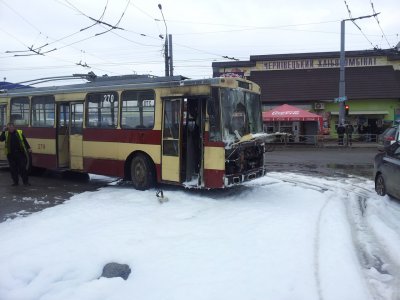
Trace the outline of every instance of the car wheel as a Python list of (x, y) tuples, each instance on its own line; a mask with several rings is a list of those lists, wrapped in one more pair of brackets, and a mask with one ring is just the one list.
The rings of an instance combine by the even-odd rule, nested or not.
[(143, 155), (139, 154), (132, 159), (131, 166), (131, 177), (133, 185), (136, 189), (141, 190), (145, 190), (150, 188), (154, 186), (155, 182), (155, 178), (154, 169), (151, 163), (148, 158)]
[(385, 182), (383, 177), (382, 174), (378, 174), (375, 180), (375, 190), (377, 193), (377, 194), (381, 196), (385, 196), (386, 195), (386, 191)]

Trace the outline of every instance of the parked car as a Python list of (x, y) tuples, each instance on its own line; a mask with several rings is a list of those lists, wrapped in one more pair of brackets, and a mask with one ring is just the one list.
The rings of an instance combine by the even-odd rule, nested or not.
[(386, 148), (384, 152), (378, 153), (375, 157), (374, 165), (375, 179), (375, 190), (379, 195), (383, 196), (387, 194), (400, 200), (400, 142), (399, 140), (394, 143)]
[(388, 128), (381, 134), (380, 134), (378, 139), (379, 143), (379, 149), (384, 149), (388, 147), (394, 143), (398, 140), (399, 140), (399, 133), (400, 135), (399, 125), (395, 125)]

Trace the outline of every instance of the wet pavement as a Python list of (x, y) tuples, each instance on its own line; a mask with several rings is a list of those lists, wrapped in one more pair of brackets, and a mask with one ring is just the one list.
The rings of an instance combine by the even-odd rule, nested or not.
[(110, 183), (113, 179), (108, 177), (96, 176), (91, 179), (87, 174), (68, 172), (46, 172), (40, 176), (30, 176), (29, 180), (32, 186), (25, 186), (21, 184), (18, 186), (11, 186), (12, 180), (8, 168), (0, 168), (0, 222), (20, 216), (24, 216), (37, 211), (60, 204), (74, 195), (80, 193), (87, 191), (93, 191)]
[(324, 176), (361, 176), (369, 179), (373, 179), (373, 167), (374, 157), (378, 152), (377, 148), (370, 147), (368, 148), (323, 148), (305, 147), (301, 148), (291, 147), (275, 148), (273, 152), (268, 152), (266, 158), (269, 171), (281, 171), (298, 172), (312, 174), (316, 174)]
[[(89, 176), (85, 174), (66, 172), (45, 172), (42, 176), (30, 176), (31, 186), (23, 186), (13, 187), (8, 168), (0, 168), (0, 222), (20, 216), (24, 216), (62, 203), (73, 195), (87, 191), (94, 191), (118, 179), (100, 176)], [(321, 176), (336, 176), (341, 177), (354, 175), (365, 177), (369, 179), (373, 179), (373, 159), (377, 152), (376, 148), (342, 148), (338, 149), (318, 148), (278, 147), (273, 151), (267, 153), (267, 164), (269, 172), (280, 171), (311, 174)], [(126, 188), (130, 188), (127, 184)]]

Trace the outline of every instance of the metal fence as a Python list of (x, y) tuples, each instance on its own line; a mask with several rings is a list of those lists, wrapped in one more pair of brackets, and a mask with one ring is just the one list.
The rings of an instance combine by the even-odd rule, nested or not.
[(351, 146), (354, 144), (358, 144), (371, 145), (378, 145), (379, 141), (379, 135), (375, 134), (353, 134), (350, 136), (344, 135), (342, 142), (338, 136), (320, 135), (302, 135), (280, 134), (276, 134), (275, 139), (270, 143), (276, 145), (289, 145), (294, 144), (303, 145), (313, 145), (317, 147), (320, 147), (336, 145)]

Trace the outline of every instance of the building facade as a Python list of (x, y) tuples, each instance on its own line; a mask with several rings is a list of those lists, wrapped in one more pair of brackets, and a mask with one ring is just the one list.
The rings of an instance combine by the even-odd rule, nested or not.
[[(265, 111), (282, 104), (290, 104), (315, 113), (322, 116), (324, 120), (324, 132), (332, 134), (336, 132), (339, 105), (333, 100), (339, 96), (339, 52), (322, 52), (318, 53), (310, 53), (267, 55), (260, 55), (250, 56), (250, 61), (218, 62), (213, 63), (213, 76), (237, 76), (244, 77), (255, 82), (260, 85), (262, 92), (263, 111)], [(346, 60), (345, 77), (347, 104), (350, 108), (345, 122), (351, 124), (361, 133), (377, 134), (400, 119), (400, 52), (398, 48), (382, 50), (346, 51)]]

